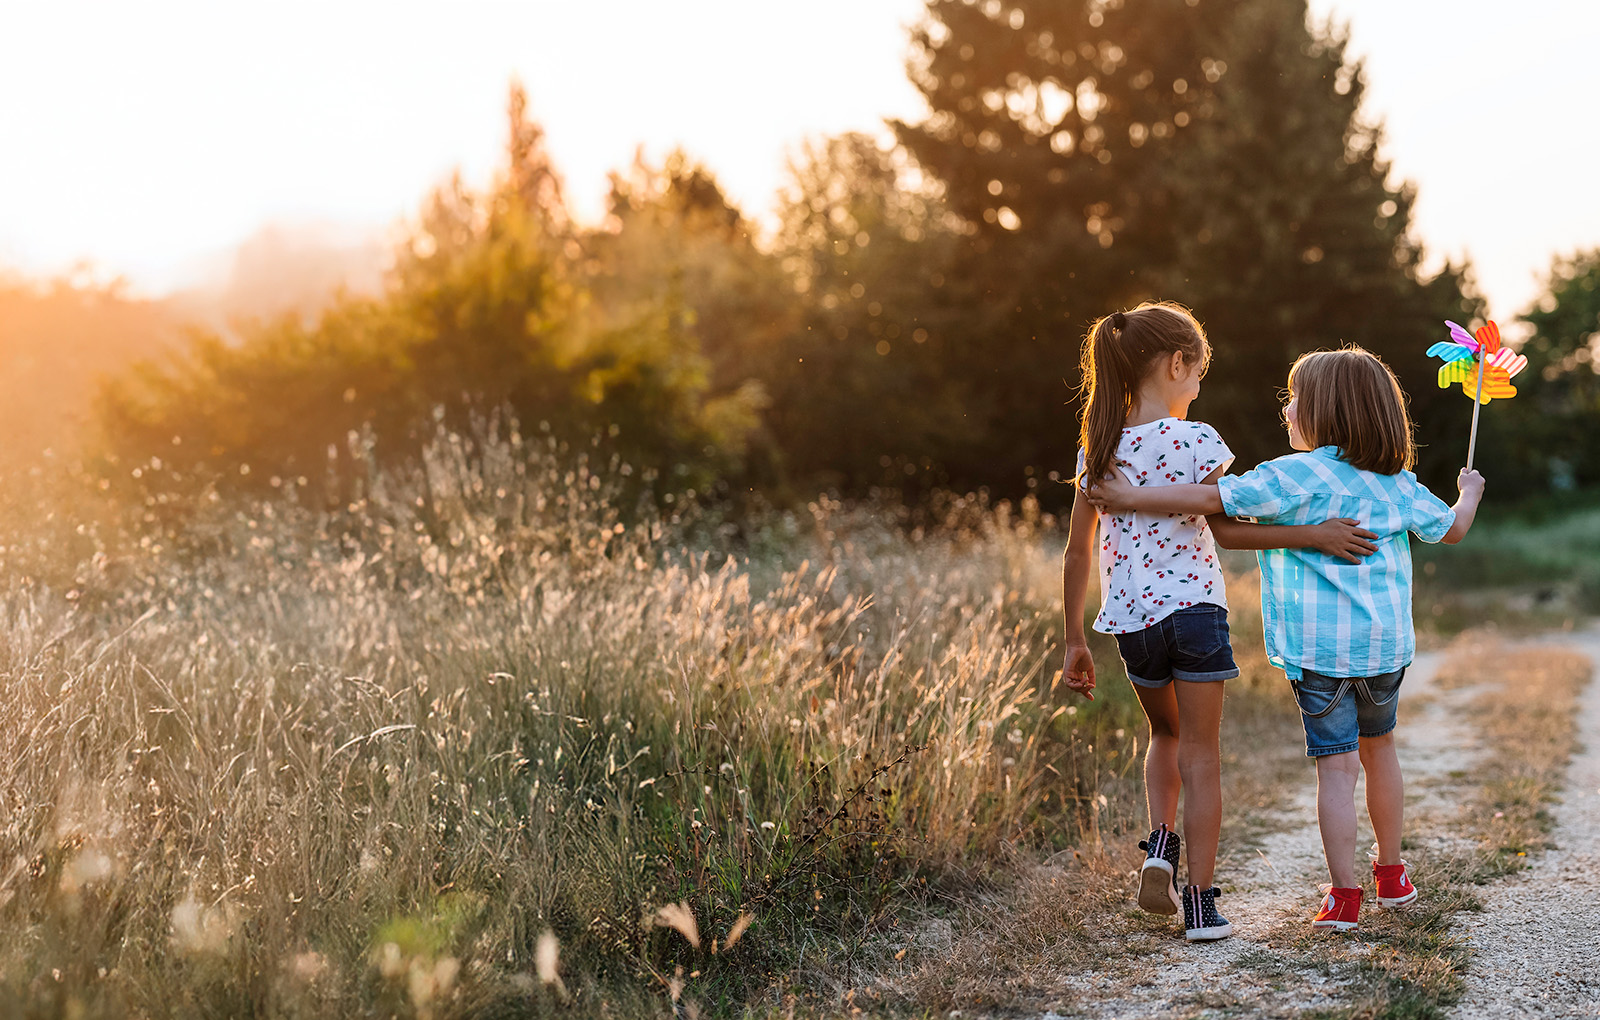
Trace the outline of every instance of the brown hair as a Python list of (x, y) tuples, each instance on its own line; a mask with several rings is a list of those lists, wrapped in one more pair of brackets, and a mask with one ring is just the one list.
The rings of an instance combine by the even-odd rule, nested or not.
[(1172, 302), (1146, 302), (1129, 311), (1114, 313), (1097, 320), (1084, 339), (1081, 357), (1081, 383), (1080, 444), (1085, 460), (1084, 477), (1100, 479), (1110, 471), (1122, 430), (1139, 388), (1155, 360), (1179, 351), (1187, 364), (1209, 365), (1211, 350), (1202, 327), (1187, 309)]
[(1358, 469), (1389, 475), (1412, 468), (1415, 457), (1415, 446), (1405, 396), (1394, 374), (1375, 354), (1354, 346), (1335, 351), (1320, 351), (1301, 356), (1291, 368), (1288, 380), (1290, 396), (1296, 400), (1296, 427), (1311, 447), (1338, 446), (1345, 460)]

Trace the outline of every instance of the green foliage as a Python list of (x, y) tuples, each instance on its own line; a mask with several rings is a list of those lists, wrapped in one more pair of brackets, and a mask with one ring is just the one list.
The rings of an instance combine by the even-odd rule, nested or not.
[(1513, 400), (1493, 403), (1485, 409), (1480, 438), (1484, 473), (1503, 494), (1523, 495), (1544, 490), (1562, 491), (1600, 485), (1600, 454), (1593, 439), (1600, 428), (1600, 248), (1554, 259), (1544, 296), (1522, 318), (1534, 331), (1521, 348), (1530, 365), (1513, 380), (1520, 394)]
[(941, 480), (945, 463), (968, 449), (975, 438), (968, 421), (965, 380), (940, 326), (956, 313), (940, 306), (944, 275), (961, 238), (932, 185), (901, 148), (886, 150), (865, 135), (851, 134), (812, 144), (791, 167), (791, 182), (782, 197), (776, 250), (793, 279), (793, 289), (804, 310), (795, 329), (783, 339), (770, 381), (773, 403), (768, 415), (773, 434), (784, 437), (784, 466), (791, 477), (861, 493), (878, 484), (922, 493)]
[[(908, 68), (931, 110), (920, 124), (897, 124), (898, 146), (854, 134), (812, 142), (795, 162), (769, 239), (729, 200), (709, 171), (681, 152), (613, 174), (606, 221), (590, 228), (573, 223), (521, 89), (512, 89), (507, 167), (482, 195), (453, 182), (427, 202), (380, 298), (340, 300), (312, 326), (289, 320), (256, 328), (241, 343), (203, 336), (183, 355), (123, 377), (100, 403), (108, 465), (146, 491), (293, 487), (328, 505), (347, 505), (367, 490), (375, 465), (412, 462), (438, 419), (460, 434), (498, 411), (572, 445), (590, 441), (698, 496), (794, 504), (819, 490), (922, 498), (942, 487), (1062, 499), (1043, 479), (1073, 463), (1078, 349), (1085, 326), (1101, 313), (1151, 297), (1183, 300), (1207, 323), (1218, 356), (1193, 413), (1218, 425), (1245, 466), (1286, 452), (1277, 397), (1294, 356), (1309, 350), (1356, 342), (1386, 358), (1413, 399), (1424, 482), (1448, 495), (1464, 452), (1469, 403), (1436, 387), (1426, 350), (1447, 317), (1469, 322), (1483, 310), (1460, 266), (1428, 276), (1411, 225), (1414, 194), (1379, 157), (1381, 130), (1360, 115), (1364, 81), (1338, 30), (1308, 25), (1304, 2), (1152, 0), (1142, 3), (929, 0)], [(1578, 416), (1536, 413), (1504, 430), (1506, 435), (1549, 435), (1551, 448), (1570, 448)], [(1527, 406), (1593, 401), (1587, 391), (1552, 390)], [(1552, 318), (1550, 358), (1580, 334)]]
[[(954, 280), (969, 315), (963, 325), (975, 425), (985, 433), (981, 460), (964, 465), (968, 476), (1017, 478), (1027, 465), (1069, 465), (1075, 426), (1067, 402), (1079, 338), (1095, 316), (1149, 297), (1177, 299), (1194, 306), (1212, 334), (1218, 357), (1195, 413), (1216, 422), (1239, 454), (1241, 467), (1287, 450), (1277, 429), (1276, 397), (1293, 356), (1307, 350), (1355, 341), (1387, 358), (1415, 400), (1425, 439), (1453, 433), (1461, 410), (1434, 397), (1422, 352), (1445, 316), (1469, 314), (1456, 269), (1424, 280), (1419, 246), (1408, 234), (1412, 192), (1387, 184), (1388, 168), (1377, 158), (1378, 131), (1358, 120), (1362, 71), (1345, 60), (1343, 38), (1307, 27), (1305, 4), (1263, 0), (1209, 2), (968, 4), (957, 0), (932, 0), (918, 33), (911, 74), (934, 110), (927, 122), (898, 128), (917, 160), (946, 184), (945, 200), (972, 232)], [(1437, 482), (1460, 455), (1428, 447), (1424, 473)]]
[(476, 196), (455, 182), (434, 195), (398, 260), (387, 293), (376, 299), (346, 298), (309, 327), (291, 318), (254, 330), (240, 344), (201, 335), (183, 356), (144, 365), (106, 390), (100, 409), (111, 464), (138, 470), (142, 489), (193, 491), (206, 484), (258, 489), (289, 484), (321, 500), (342, 506), (366, 490), (374, 464), (413, 461), (437, 418), (465, 433), (474, 419), (503, 408), (559, 437), (581, 442), (597, 435), (625, 459), (668, 469), (679, 486), (704, 484), (737, 460), (755, 423), (760, 391), (747, 387), (726, 395), (711, 392), (714, 363), (705, 355), (683, 292), (645, 286), (623, 301), (607, 290), (606, 282), (629, 270), (625, 260), (593, 267), (581, 257), (585, 241), (571, 226), (536, 126), (525, 121), (522, 92), (512, 89), (510, 165), (492, 190)]
[(682, 355), (700, 363), (706, 394), (700, 417), (712, 443), (735, 458), (750, 458), (752, 474), (771, 480), (774, 439), (762, 431), (761, 412), (769, 402), (767, 381), (773, 378), (775, 349), (792, 329), (800, 310), (778, 261), (755, 245), (754, 227), (731, 205), (710, 173), (681, 152), (673, 152), (659, 169), (637, 160), (627, 175), (613, 175), (607, 222), (581, 236), (583, 272), (601, 322), (609, 329), (627, 329), (630, 322), (657, 320), (685, 345)]

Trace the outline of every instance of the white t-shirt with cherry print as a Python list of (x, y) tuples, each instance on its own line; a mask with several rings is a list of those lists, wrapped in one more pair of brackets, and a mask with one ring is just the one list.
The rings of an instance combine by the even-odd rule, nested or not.
[[(1093, 625), (1101, 633), (1133, 633), (1150, 627), (1177, 610), (1203, 603), (1227, 608), (1224, 582), (1212, 537), (1204, 516), (1141, 512), (1113, 514), (1099, 514), (1101, 609)], [(1139, 486), (1203, 482), (1211, 473), (1232, 463), (1234, 457), (1215, 429), (1203, 423), (1170, 417), (1123, 429), (1113, 463), (1130, 481)], [(1084, 460), (1081, 450), (1077, 461), (1081, 473)]]

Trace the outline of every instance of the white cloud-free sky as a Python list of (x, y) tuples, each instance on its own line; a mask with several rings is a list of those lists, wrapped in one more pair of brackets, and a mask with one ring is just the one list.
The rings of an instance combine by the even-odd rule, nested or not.
[[(459, 168), (472, 183), (487, 181), (501, 153), (507, 83), (521, 77), (581, 216), (598, 216), (609, 170), (626, 166), (640, 144), (654, 160), (679, 143), (708, 164), (747, 211), (763, 213), (783, 178), (784, 154), (809, 135), (880, 128), (884, 117), (916, 117), (922, 103), (903, 75), (907, 28), (921, 9), (920, 0), (526, 0), (520, 2), (377, 0), (238, 2), (234, 0), (0, 0), (0, 262), (33, 273), (57, 272), (84, 258), (151, 294), (192, 281), (210, 259), (270, 221), (328, 222), (375, 231), (414, 212), (427, 190)], [(1495, 314), (1506, 318), (1527, 306), (1552, 253), (1600, 244), (1600, 207), (1590, 186), (1600, 149), (1589, 107), (1600, 86), (1590, 50), (1600, 34), (1600, 5), (1587, 0), (1525, 0), (1513, 6), (1479, 0), (1312, 0), (1313, 13), (1351, 23), (1353, 51), (1367, 58), (1370, 112), (1384, 118), (1396, 171), (1419, 185), (1418, 228), (1435, 255), (1471, 256)]]

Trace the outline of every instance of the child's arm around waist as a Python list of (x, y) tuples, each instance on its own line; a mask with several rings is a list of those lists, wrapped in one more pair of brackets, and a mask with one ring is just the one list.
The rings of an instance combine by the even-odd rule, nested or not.
[(1224, 473), (1219, 467), (1203, 483), (1147, 486), (1134, 486), (1118, 472), (1091, 489), (1090, 499), (1105, 510), (1133, 509), (1138, 511), (1205, 515), (1216, 543), (1224, 548), (1238, 550), (1309, 548), (1354, 563), (1376, 551), (1376, 534), (1360, 527), (1356, 519), (1334, 518), (1316, 525), (1261, 525), (1238, 520), (1225, 515), (1217, 479)]

